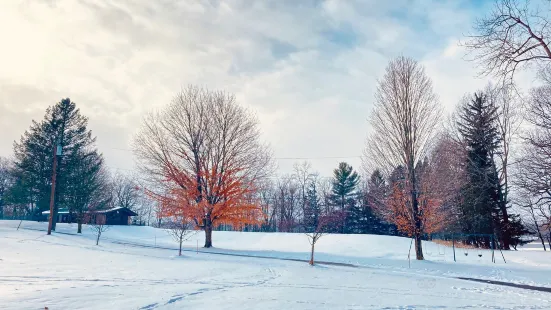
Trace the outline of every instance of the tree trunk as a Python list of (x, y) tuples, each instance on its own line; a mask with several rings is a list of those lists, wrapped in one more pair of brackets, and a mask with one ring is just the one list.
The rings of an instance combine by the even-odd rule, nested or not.
[(184, 239), (180, 238), (179, 247), (179, 256), (183, 255), (182, 254), (182, 246), (183, 240)]
[(416, 259), (419, 260), (424, 260), (424, 258), (422, 248), (422, 242), (421, 235), (420, 233), (416, 233), (415, 236), (415, 245)]
[(204, 247), (207, 248), (213, 247), (212, 246), (212, 223), (210, 219), (211, 218), (207, 216), (205, 222), (205, 228), (204, 226), (205, 234), (205, 243)]
[(418, 200), (417, 194), (414, 189), (412, 192), (412, 204), (415, 230), (414, 234), (415, 240), (415, 251), (417, 260), (424, 260), (422, 248), (422, 236), (421, 232), (422, 220), (419, 213)]
[[(546, 251), (545, 239), (544, 238), (542, 234), (539, 226), (534, 213), (532, 206), (530, 206), (531, 213), (533, 221), (534, 221), (534, 225), (536, 229), (538, 236), (542, 244), (544, 251)], [(551, 248), (550, 249), (551, 251)]]
[(77, 233), (82, 233), (82, 220), (80, 219), (79, 218), (78, 223)]
[(416, 260), (424, 260), (422, 248), (422, 220), (419, 208), (419, 204), (417, 192), (417, 180), (414, 161), (413, 152), (410, 148), (408, 148), (410, 157), (409, 159), (408, 170), (409, 168), (408, 175), (409, 181), (411, 185), (412, 210), (415, 229), (414, 230)]
[(316, 242), (312, 241), (311, 248), (311, 257), (309, 263), (309, 264), (313, 266), (314, 264), (314, 251), (315, 243)]
[[(544, 251), (546, 251), (546, 247), (543, 236), (541, 235), (541, 231), (540, 233), (538, 228), (538, 232), (539, 238), (541, 241)], [(551, 248), (550, 249), (551, 251)]]
[(101, 231), (98, 231), (97, 236), (96, 245), (99, 245), (100, 235), (101, 237)]
[(506, 204), (505, 202), (500, 202), (499, 204), (501, 209), (503, 225), (502, 238), (503, 249), (506, 250), (510, 250), (510, 228), (508, 214)]
[(55, 231), (56, 227), (57, 220), (58, 216), (58, 209), (57, 205), (54, 205), (54, 210), (52, 220), (52, 231)]

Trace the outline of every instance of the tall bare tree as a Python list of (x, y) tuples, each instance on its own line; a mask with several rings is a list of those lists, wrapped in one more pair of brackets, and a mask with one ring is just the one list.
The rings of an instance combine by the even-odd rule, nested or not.
[(134, 177), (130, 176), (118, 172), (114, 174), (112, 179), (113, 195), (113, 202), (116, 207), (127, 208), (134, 211), (139, 202), (140, 198), (140, 188), (136, 182)]
[(520, 186), (529, 192), (538, 199), (536, 203), (551, 204), (551, 102), (551, 86), (544, 86), (533, 89), (531, 93), (527, 119), (533, 127), (528, 133), (525, 139), (526, 143), (523, 156), (519, 164), (520, 170), (519, 174), (520, 178)]
[(522, 155), (517, 166), (518, 169), (516, 183), (522, 191), (533, 198), (529, 203), (530, 208), (534, 211), (534, 215), (538, 217), (538, 222), (540, 222), (543, 230), (551, 232), (551, 86), (547, 85), (533, 89), (531, 92), (526, 119), (532, 126), (529, 130), (524, 138), (525, 142)]
[(218, 91), (211, 91), (193, 86), (189, 86), (180, 92), (166, 108), (145, 118), (141, 129), (134, 141), (134, 148), (142, 171), (158, 184), (164, 184), (173, 195), (176, 189), (180, 190), (179, 198), (185, 192), (188, 207), (193, 207), (196, 211), (192, 218), (198, 226), (205, 227), (205, 247), (212, 247), (212, 230), (215, 223), (229, 222), (238, 226), (245, 218), (252, 219), (239, 212), (245, 205), (243, 197), (256, 190), (257, 186), (271, 171), (272, 166), (271, 155), (266, 145), (261, 143), (258, 122), (252, 113), (237, 104), (233, 95)]
[(0, 156), (0, 218), (3, 218), (3, 213), (7, 198), (8, 191), (13, 183), (12, 168), (12, 163), (6, 158)]
[(543, 71), (547, 71), (547, 67), (551, 64), (551, 48), (549, 44), (551, 34), (549, 13), (550, 1), (542, 1), (538, 4), (528, 1), (504, 0), (496, 0), (492, 10), (486, 17), (476, 20), (474, 27), (474, 34), (470, 35), (464, 45), (468, 51), (468, 55), (479, 64), (482, 69), (481, 73), (486, 75), (492, 74), (503, 79), (512, 79), (519, 68), (533, 64)]
[(364, 162), (373, 169), (380, 168), (388, 176), (396, 167), (401, 166), (405, 168), (405, 185), (410, 196), (408, 207), (412, 209), (413, 219), (416, 257), (419, 261), (424, 259), (423, 255), (421, 238), (423, 233), (421, 216), (419, 208), (419, 196), (418, 178), (415, 167), (427, 154), (441, 116), (441, 111), (437, 97), (434, 92), (431, 81), (425, 73), (423, 67), (414, 60), (406, 57), (399, 57), (389, 62), (383, 78), (379, 81), (375, 97), (376, 101), (374, 111), (371, 117), (373, 132), (368, 139), (365, 150)]
[(500, 213), (503, 226), (502, 239), (504, 248), (509, 250), (510, 239), (511, 237), (509, 233), (510, 229), (508, 209), (509, 208), (511, 184), (510, 183), (510, 169), (512, 153), (511, 147), (517, 139), (522, 119), (521, 116), (521, 105), (517, 103), (522, 101), (511, 83), (505, 83), (497, 86), (490, 84), (487, 86), (485, 92), (491, 105), (496, 107), (497, 111), (497, 116), (496, 120), (499, 139), (499, 147), (496, 154), (499, 183), (501, 186), (502, 198), (499, 204)]
[(304, 218), (307, 203), (306, 202), (306, 194), (307, 188), (314, 176), (311, 170), (311, 163), (305, 161), (301, 163), (294, 163), (293, 168), (294, 172), (292, 176), (298, 183), (300, 189), (301, 201), (301, 214)]

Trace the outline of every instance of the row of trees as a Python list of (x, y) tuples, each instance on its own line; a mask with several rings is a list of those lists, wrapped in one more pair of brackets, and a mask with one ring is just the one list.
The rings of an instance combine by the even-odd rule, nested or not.
[[(438, 104), (429, 79), (419, 65), (411, 59), (401, 57), (389, 63), (386, 74), (379, 82), (375, 112), (372, 118), (373, 132), (366, 144), (363, 172), (367, 177), (361, 178), (348, 163), (339, 163), (332, 178), (322, 178), (312, 171), (309, 163), (296, 164), (292, 175), (271, 180), (272, 162), (268, 148), (260, 142), (257, 122), (250, 113), (237, 105), (232, 96), (190, 86), (177, 96), (165, 110), (147, 116), (134, 144), (145, 180), (138, 185), (136, 178), (107, 174), (101, 155), (94, 147), (95, 140), (86, 128), (86, 121), (70, 100), (63, 100), (48, 110), (44, 121), (35, 123), (15, 146), (16, 154), (13, 164), (2, 159), (2, 205), (9, 205), (14, 216), (19, 212), (35, 216), (48, 209), (49, 178), (48, 167), (53, 155), (48, 150), (59, 143), (64, 151), (58, 167), (59, 182), (56, 191), (56, 209), (66, 206), (80, 225), (87, 211), (115, 206), (127, 207), (138, 212), (137, 222), (150, 224), (152, 216), (159, 227), (164, 218), (177, 227), (189, 227), (189, 222), (206, 230), (205, 247), (212, 246), (212, 230), (223, 228), (275, 231), (396, 234), (415, 237), (417, 258), (422, 259), (422, 240), (427, 233), (446, 231), (497, 235), (503, 248), (517, 244), (523, 231), (518, 215), (510, 214), (508, 154), (516, 122), (511, 107), (510, 89), (490, 87), (464, 99), (448, 130), (436, 130), (440, 120)], [(534, 190), (527, 173), (523, 173), (523, 190)], [(536, 133), (528, 140), (533, 147), (539, 146)], [(544, 209), (539, 200), (530, 203), (541, 213)], [(482, 246), (489, 246), (489, 240), (474, 240)], [(53, 133), (53, 139), (44, 139)]]
[(258, 228), (264, 231), (297, 232), (307, 232), (315, 229), (320, 218), (331, 215), (332, 220), (323, 225), (326, 232), (341, 233), (389, 234), (397, 234), (396, 226), (390, 224), (375, 214), (373, 205), (375, 201), (369, 196), (369, 192), (385, 183), (381, 175), (374, 176), (371, 181), (363, 181), (348, 163), (341, 162), (333, 172), (333, 178), (320, 177), (319, 173), (313, 171), (308, 162), (294, 164), (294, 173), (266, 182), (258, 192), (260, 205), (265, 216), (264, 222)]
[[(308, 163), (297, 164), (292, 175), (272, 179), (274, 164), (269, 147), (261, 141), (258, 121), (251, 112), (237, 104), (233, 95), (191, 86), (181, 91), (168, 106), (145, 117), (141, 128), (134, 138), (133, 147), (142, 177), (139, 184), (132, 178), (110, 176), (95, 145), (95, 139), (86, 127), (88, 121), (68, 98), (48, 109), (43, 121), (34, 123), (15, 145), (13, 162), (0, 159), (0, 208), (11, 212), (36, 215), (48, 208), (53, 159), (56, 145), (63, 151), (57, 170), (59, 178), (55, 194), (55, 210), (66, 206), (80, 223), (86, 210), (105, 208), (118, 204), (138, 211), (140, 223), (154, 218), (158, 227), (166, 220), (178, 231), (180, 245), (190, 224), (205, 231), (205, 247), (212, 247), (212, 230), (221, 228), (305, 232), (311, 237), (312, 248), (324, 232), (402, 234), (414, 238), (417, 259), (423, 259), (422, 241), (428, 233), (443, 232), (496, 236), (500, 247), (507, 249), (520, 243), (527, 226), (543, 240), (551, 225), (551, 114), (549, 62), (551, 55), (548, 43), (547, 18), (531, 8), (516, 1), (497, 1), (491, 14), (477, 22), (474, 35), (464, 44), (483, 68), (484, 73), (497, 75), (499, 83), (468, 91), (445, 127), (438, 98), (422, 66), (411, 58), (401, 57), (391, 60), (377, 87), (374, 110), (370, 118), (372, 128), (365, 146), (361, 176), (347, 163), (340, 163), (331, 179), (323, 178), (312, 172)], [(518, 69), (535, 63), (542, 84), (527, 95), (521, 95), (512, 82)], [(469, 237), (466, 241), (481, 246), (496, 246), (490, 237)], [(519, 210), (526, 210), (523, 226)]]

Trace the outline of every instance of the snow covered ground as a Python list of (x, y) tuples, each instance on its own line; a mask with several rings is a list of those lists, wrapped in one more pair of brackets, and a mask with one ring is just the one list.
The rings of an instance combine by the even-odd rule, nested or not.
[(551, 309), (551, 293), (461, 280), (453, 277), (461, 276), (551, 287), (551, 253), (534, 250), (505, 252), (506, 265), (497, 251), (496, 265), (491, 262), (489, 252), (484, 251), (481, 258), (473, 250), (466, 257), (461, 249), (456, 252), (458, 262), (454, 263), (451, 249), (427, 242), (425, 248), (427, 262), (411, 261), (411, 269), (407, 260), (410, 239), (394, 237), (363, 235), (327, 235), (318, 242), (316, 258), (321, 261), (349, 263), (360, 267), (325, 265), (310, 266), (304, 262), (213, 254), (217, 253), (297, 259), (308, 259), (309, 244), (305, 236), (300, 234), (266, 233), (214, 232), (213, 241), (215, 248), (207, 250), (195, 247), (202, 244), (204, 235), (199, 233), (186, 242), (184, 256), (178, 257), (175, 243), (165, 231), (149, 227), (111, 227), (96, 247), (92, 231), (84, 226), (83, 235), (76, 235), (76, 225), (59, 224), (57, 233), (49, 237), (45, 233), (46, 223), (24, 222), (18, 231), (16, 221), (0, 221), (0, 309), (78, 309), (383, 309)]

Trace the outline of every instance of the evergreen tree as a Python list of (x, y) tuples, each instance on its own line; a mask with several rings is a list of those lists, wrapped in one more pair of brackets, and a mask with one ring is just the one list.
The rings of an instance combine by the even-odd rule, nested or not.
[[(463, 201), (462, 205), (463, 221), (463, 230), (467, 233), (474, 233), (493, 234), (500, 231), (499, 206), (503, 197), (495, 163), (494, 156), (498, 150), (499, 140), (497, 125), (498, 108), (488, 101), (485, 93), (475, 93), (473, 97), (464, 103), (459, 114), (458, 129), (460, 134), (467, 149), (467, 159), (466, 168), (468, 181), (463, 190)], [(489, 247), (489, 240), (484, 241)]]
[(107, 176), (103, 168), (103, 157), (94, 150), (90, 151), (82, 150), (69, 155), (67, 159), (67, 165), (71, 167), (66, 178), (71, 180), (64, 193), (66, 203), (69, 209), (71, 216), (78, 224), (77, 233), (82, 233), (82, 226), (88, 211), (104, 209), (110, 201)]
[(349, 219), (348, 214), (350, 207), (354, 205), (356, 201), (356, 193), (355, 191), (359, 181), (359, 176), (350, 165), (342, 161), (334, 171), (332, 186), (332, 191), (330, 199), (332, 203), (337, 209), (343, 219), (342, 232), (347, 232), (348, 227), (347, 223)]
[(369, 185), (365, 183), (361, 190), (358, 191), (357, 202), (351, 206), (349, 213), (349, 231), (353, 233), (386, 235), (391, 234), (392, 229), (390, 228), (390, 224), (387, 223), (379, 217), (377, 215), (374, 209), (376, 202), (377, 204), (376, 196), (371, 194), (368, 189)]
[(306, 232), (310, 232), (314, 231), (318, 227), (320, 212), (321, 214), (320, 200), (316, 186), (316, 182), (312, 181), (309, 186), (306, 192), (306, 205), (304, 215), (304, 227)]
[(14, 143), (15, 163), (15, 174), (18, 181), (15, 200), (30, 206), (36, 214), (49, 209), (49, 205), (54, 151), (57, 144), (61, 146), (63, 156), (58, 157), (53, 229), (55, 229), (55, 220), (59, 207), (69, 207), (66, 192), (69, 186), (74, 186), (76, 180), (73, 171), (78, 163), (77, 158), (89, 153), (98, 155), (94, 149), (95, 139), (87, 128), (87, 118), (81, 115), (74, 102), (67, 98), (48, 108), (44, 118), (41, 122), (33, 121), (30, 130), (24, 133), (19, 143)]

